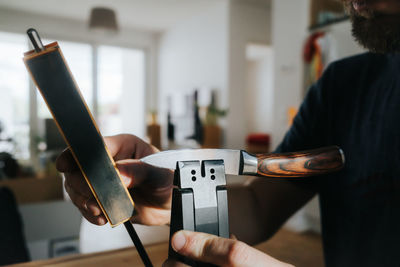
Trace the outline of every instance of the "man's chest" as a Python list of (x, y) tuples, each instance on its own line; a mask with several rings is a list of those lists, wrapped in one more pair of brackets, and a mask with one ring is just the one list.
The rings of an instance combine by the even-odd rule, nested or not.
[(365, 197), (369, 197), (376, 194), (380, 195), (389, 194), (399, 191), (400, 187), (400, 86), (396, 83), (392, 83), (385, 87), (385, 84), (373, 84), (349, 96), (352, 99), (342, 102), (343, 106), (336, 108), (344, 110), (332, 119), (332, 143), (339, 145), (344, 151), (346, 159), (345, 169), (339, 175), (335, 176), (335, 180), (330, 180), (327, 185), (339, 185), (342, 192), (353, 196), (357, 195)]

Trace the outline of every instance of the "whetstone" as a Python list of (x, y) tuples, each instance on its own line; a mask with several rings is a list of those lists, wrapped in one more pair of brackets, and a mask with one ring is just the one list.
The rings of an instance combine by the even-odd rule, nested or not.
[(127, 221), (132, 217), (134, 209), (134, 203), (115, 166), (115, 163), (106, 146), (94, 119), (89, 110), (69, 69), (57, 42), (44, 46), (44, 50), (38, 52), (34, 50), (28, 52), (24, 54), (24, 62), (34, 82), (41, 93), (48, 107), (51, 112), (60, 131), (70, 149), (98, 203), (111, 226), (116, 226)]

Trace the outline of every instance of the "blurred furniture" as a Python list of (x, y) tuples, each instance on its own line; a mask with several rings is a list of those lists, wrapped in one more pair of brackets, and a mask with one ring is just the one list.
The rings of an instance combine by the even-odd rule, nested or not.
[(292, 106), (288, 108), (288, 113), (287, 111), (288, 119), (288, 126), (291, 126), (293, 123), (294, 119), (296, 116), (298, 112), (298, 108), (297, 108), (293, 106)]
[(345, 15), (341, 1), (331, 0), (311, 0), (310, 5), (310, 28), (315, 28), (320, 25), (324, 25), (336, 22), (341, 21), (348, 17)]
[(161, 128), (159, 124), (151, 124), (147, 126), (147, 133), (149, 140), (150, 144), (151, 144), (156, 147), (156, 148), (161, 149)]
[(269, 134), (261, 133), (252, 133), (254, 134), (249, 134), (246, 139), (246, 150), (247, 152), (255, 154), (260, 153), (268, 153), (270, 150), (270, 136)]
[(154, 112), (152, 112), (150, 116), (151, 116), (150, 122), (147, 126), (147, 136), (149, 139), (150, 144), (161, 150), (161, 126), (158, 124), (157, 119), (157, 114)]
[[(319, 235), (311, 233), (295, 233), (282, 228), (274, 237), (268, 241), (255, 246), (258, 249), (282, 261), (290, 263), (298, 267), (320, 267), (324, 266), (321, 239)], [(125, 248), (123, 249), (110, 251), (76, 256), (63, 257), (49, 260), (39, 261), (16, 265), (21, 267), (38, 266), (54, 266), (59, 267), (63, 266), (67, 267), (82, 266), (90, 267), (109, 266), (143, 266), (138, 254), (133, 248)], [(167, 257), (168, 247), (168, 242), (147, 246), (146, 249), (152, 261), (154, 266), (161, 266)]]
[(17, 177), (20, 172), (20, 167), (18, 163), (10, 153), (4, 152), (0, 152), (0, 180), (4, 179), (8, 179), (10, 178), (12, 179)]
[(222, 144), (222, 128), (217, 125), (204, 125), (203, 128), (203, 139), (202, 148), (221, 148)]
[(4, 180), (0, 181), (0, 187), (7, 187), (12, 191), (15, 196), (16, 200), (18, 204), (23, 204), (41, 202), (59, 200), (63, 200), (63, 190), (62, 192), (63, 185), (61, 177), (57, 175), (58, 176), (52, 176), (46, 177), (39, 179), (34, 177), (28, 178), (18, 178), (10, 180)]
[(25, 239), (23, 231), (23, 226), (20, 214), (19, 213), (14, 195), (9, 189), (4, 187), (0, 187), (0, 212), (1, 216), (0, 225), (0, 265), (12, 264), (22, 262), (29, 261), (28, 251), (26, 247)]

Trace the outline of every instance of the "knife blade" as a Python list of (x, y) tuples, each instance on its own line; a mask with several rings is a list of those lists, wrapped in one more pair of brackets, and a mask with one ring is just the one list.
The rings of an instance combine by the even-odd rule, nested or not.
[(165, 151), (150, 155), (146, 157), (141, 159), (141, 161), (154, 166), (162, 168), (175, 169), (177, 161), (199, 161), (216, 159), (220, 159), (224, 160), (226, 174), (239, 175), (240, 167), (240, 158), (241, 152), (240, 150), (220, 149), (185, 149), (181, 150), (173, 150)]
[(154, 166), (162, 168), (175, 169), (177, 161), (191, 161), (195, 160), (199, 161), (208, 160), (223, 160), (226, 174), (237, 175), (252, 175), (272, 177), (301, 177), (317, 175), (328, 173), (340, 170), (344, 165), (345, 160), (343, 151), (338, 146), (331, 146), (311, 150), (276, 154), (274, 153), (253, 155), (243, 150), (219, 149), (189, 149), (165, 151), (150, 155), (141, 159), (141, 161)]

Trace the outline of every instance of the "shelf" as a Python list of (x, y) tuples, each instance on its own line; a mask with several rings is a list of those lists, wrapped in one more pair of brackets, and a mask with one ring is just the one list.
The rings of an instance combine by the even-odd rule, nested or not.
[(20, 178), (5, 180), (0, 181), (0, 187), (7, 187), (14, 193), (16, 200), (18, 204), (27, 204), (50, 201), (61, 200), (63, 199), (63, 182), (61, 176), (54, 176), (56, 177), (34, 178)]
[(329, 26), (345, 21), (346, 21), (350, 18), (346, 15), (345, 16), (330, 20), (324, 23), (313, 25), (309, 27), (309, 31), (314, 31), (322, 29), (328, 26)]

